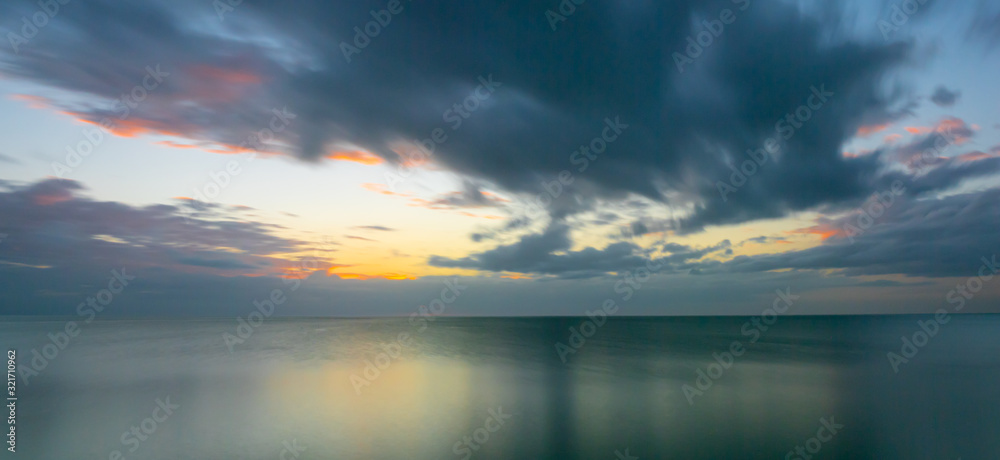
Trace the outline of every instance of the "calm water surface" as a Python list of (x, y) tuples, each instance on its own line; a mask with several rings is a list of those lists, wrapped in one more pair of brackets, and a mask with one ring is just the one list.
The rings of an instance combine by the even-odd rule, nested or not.
[[(555, 344), (569, 344), (571, 326), (578, 327), (583, 319), (438, 319), (423, 329), (404, 319), (268, 319), (231, 351), (222, 334), (236, 334), (236, 320), (158, 321), (99, 321), (79, 324), (80, 332), (38, 374), (17, 382), (17, 454), (8, 458), (56, 460), (120, 458), (131, 459), (611, 459), (797, 459), (796, 445), (816, 459), (1000, 459), (1000, 316), (956, 316), (895, 373), (887, 358), (930, 317), (784, 317), (753, 341), (743, 328), (748, 318), (612, 318), (562, 361)], [(8, 320), (0, 322), (0, 345), (17, 351), (19, 368), (31, 367), (32, 349), (40, 350), (67, 322)], [(712, 365), (736, 341), (746, 350), (726, 368)], [(168, 416), (158, 402), (176, 406)], [(698, 389), (699, 369), (718, 378), (703, 377)], [(411, 336), (400, 345), (400, 333)]]

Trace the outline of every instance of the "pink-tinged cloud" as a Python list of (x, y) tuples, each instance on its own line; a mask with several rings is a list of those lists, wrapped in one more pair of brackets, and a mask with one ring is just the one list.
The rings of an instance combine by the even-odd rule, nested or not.
[(956, 160), (960, 162), (972, 162), (991, 158), (995, 158), (1000, 157), (1000, 152), (996, 151), (988, 152), (976, 151), (972, 151), (955, 157)]
[(927, 134), (933, 132), (941, 134), (949, 134), (954, 136), (953, 142), (959, 145), (970, 139), (966, 136), (957, 134), (968, 130), (974, 131), (979, 129), (978, 125), (968, 126), (964, 120), (956, 117), (946, 117), (940, 121), (933, 127), (924, 127), (918, 126), (906, 127), (905, 130), (912, 134)]
[(182, 91), (177, 97), (203, 103), (219, 103), (226, 104), (239, 102), (260, 86), (265, 81), (262, 77), (248, 70), (235, 69), (206, 65), (196, 65), (187, 69), (187, 73), (190, 78), (185, 80)]
[(902, 138), (902, 135), (898, 134), (891, 134), (886, 136), (885, 136), (883, 140), (884, 143), (891, 144), (896, 142)]
[(886, 124), (874, 125), (862, 126), (858, 128), (857, 132), (857, 136), (861, 137), (865, 137), (879, 132), (884, 131), (890, 127), (892, 123), (884, 123)]
[(239, 85), (244, 84), (260, 84), (263, 80), (260, 76), (248, 70), (232, 69), (207, 65), (195, 65), (188, 68), (188, 74), (193, 77), (199, 80)]
[(26, 103), (29, 108), (36, 109), (46, 109), (52, 106), (49, 100), (42, 96), (23, 94), (11, 94), (9, 97), (14, 100), (22, 101)]
[(33, 197), (34, 203), (40, 206), (49, 206), (71, 200), (72, 196), (69, 194), (41, 194)]

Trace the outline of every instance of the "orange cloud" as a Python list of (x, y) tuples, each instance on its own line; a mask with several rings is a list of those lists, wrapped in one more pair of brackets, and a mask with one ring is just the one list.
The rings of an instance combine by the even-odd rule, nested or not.
[(857, 135), (861, 137), (865, 137), (875, 133), (883, 131), (887, 129), (891, 126), (891, 123), (884, 123), (886, 124), (863, 126), (859, 127), (857, 131)]
[[(183, 137), (183, 135), (165, 123), (153, 120), (137, 118), (131, 118), (126, 120), (114, 119), (111, 125), (105, 127), (113, 134), (117, 136), (129, 138), (148, 133), (154, 133), (178, 137)], [(101, 126), (99, 122), (84, 118), (77, 118), (77, 121), (94, 125)], [(75, 114), (78, 116), (82, 114)]]
[(928, 133), (932, 131), (932, 128), (924, 127), (905, 127), (906, 131), (912, 134), (919, 134)]
[(376, 165), (385, 162), (382, 158), (365, 151), (338, 151), (328, 154), (325, 158), (336, 161), (348, 161), (368, 165)]
[(382, 184), (374, 183), (365, 183), (361, 186), (366, 190), (385, 195), (390, 196), (411, 197), (411, 195), (403, 193), (394, 192), (386, 189), (386, 185)]
[(886, 143), (893, 143), (901, 139), (903, 135), (897, 134), (892, 134), (885, 136), (886, 137), (882, 140)]
[(480, 191), (481, 194), (489, 198), (493, 201), (500, 202), (510, 202), (510, 200), (502, 197), (494, 193), (486, 191)]
[(48, 99), (44, 97), (35, 95), (21, 94), (13, 94), (8, 97), (15, 100), (25, 101), (29, 108), (36, 109), (45, 109), (51, 106)]
[(492, 215), (481, 215), (475, 214), (468, 212), (463, 212), (465, 211), (461, 212), (459, 214), (470, 217), (487, 219), (494, 220), (503, 219), (503, 217), (502, 216)]
[[(252, 148), (248, 147), (226, 144), (222, 144), (222, 148), (218, 149), (209, 149), (207, 148), (203, 149), (205, 152), (221, 154), (239, 154), (252, 152), (254, 151)], [(273, 152), (260, 151), (257, 153), (266, 154), (273, 154)]]
[(161, 145), (167, 147), (183, 149), (187, 149), (198, 148), (194, 145), (177, 143), (172, 141), (167, 140), (154, 143), (157, 145)]
[(419, 279), (415, 276), (395, 273), (386, 273), (374, 275), (361, 274), (357, 273), (342, 273), (336, 274), (340, 279), (349, 280), (366, 280), (377, 279), (392, 280), (396, 281), (401, 280), (412, 280)]
[(815, 226), (788, 231), (788, 233), (795, 234), (810, 234), (819, 235), (822, 241), (824, 241), (834, 236), (842, 234), (843, 230), (831, 226), (825, 223), (820, 224)]

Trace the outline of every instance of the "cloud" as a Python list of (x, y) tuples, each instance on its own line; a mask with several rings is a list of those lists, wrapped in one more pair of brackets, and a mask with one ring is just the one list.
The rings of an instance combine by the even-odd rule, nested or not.
[(384, 231), (382, 232), (391, 231), (395, 231), (396, 229), (383, 226), (373, 225), (370, 225), (366, 226), (359, 226), (353, 227), (357, 229), (380, 231)]
[[(410, 6), (360, 54), (346, 60), (339, 44), (353, 42), (355, 28), (370, 19), (368, 5), (344, 3), (302, 5), (292, 9), (275, 4), (243, 4), (219, 22), (213, 10), (198, 2), (154, 1), (128, 5), (99, 1), (83, 3), (29, 43), (33, 52), (1, 55), (6, 74), (88, 96), (88, 104), (55, 103), (92, 122), (118, 115), (116, 99), (143, 82), (150, 65), (170, 74), (119, 124), (118, 134), (166, 133), (223, 146), (227, 153), (270, 125), (275, 107), (297, 115), (268, 147), (314, 162), (329, 157), (362, 162), (400, 162), (399, 145), (427, 139), (439, 127), (447, 137), (433, 151), (434, 162), (468, 179), (505, 192), (534, 194), (565, 170), (577, 175), (572, 188), (548, 210), (557, 218), (587, 209), (587, 199), (620, 200), (634, 193), (691, 212), (680, 224), (689, 232), (708, 226), (777, 216), (827, 203), (856, 199), (870, 192), (869, 178), (879, 165), (841, 157), (840, 145), (862, 126), (885, 123), (909, 102), (905, 93), (884, 91), (883, 76), (913, 59), (911, 44), (862, 41), (845, 35), (836, 25), (846, 13), (838, 8), (806, 10), (790, 2), (749, 7), (706, 54), (679, 72), (670, 56), (685, 52), (696, 18), (713, 16), (733, 2), (681, 0), (623, 5), (598, 3), (581, 9), (555, 34), (539, 6), (495, 1), (460, 4), (438, 0)], [(836, 96), (785, 144), (783, 153), (728, 202), (721, 201), (715, 183), (731, 174), (730, 166), (775, 133), (775, 123), (807, 102), (811, 86), (828, 88)], [(628, 126), (585, 171), (573, 153), (602, 135), (609, 119)], [(482, 78), (499, 84), (459, 125), (448, 121), (447, 113), (476, 92)], [(490, 204), (479, 195), (462, 194), (463, 204)], [(20, 17), (22, 7), (6, 4), (4, 17)], [(440, 28), (440, 17), (467, 18)], [(486, 23), (468, 18), (494, 17)]]
[(0, 153), (0, 163), (6, 163), (13, 164), (18, 165), (16, 164), (21, 164), (21, 161), (15, 158)]
[[(948, 132), (954, 146), (974, 137), (974, 130), (959, 119), (947, 119), (908, 143), (853, 157), (843, 155), (843, 145), (857, 135), (876, 132), (910, 114), (920, 98), (895, 76), (928, 58), (901, 30), (895, 42), (847, 34), (853, 8), (837, 4), (811, 9), (792, 1), (750, 6), (700, 58), (678, 69), (673, 53), (686, 53), (688, 38), (702, 29), (701, 19), (735, 5), (729, 1), (668, 0), (663, 2), (587, 3), (554, 33), (540, 5), (493, 0), (459, 3), (437, 0), (411, 4), (363, 52), (345, 60), (340, 44), (354, 41), (354, 28), (370, 20), (370, 5), (349, 2), (314, 3), (288, 8), (280, 3), (244, 3), (221, 20), (202, 2), (154, 0), (129, 4), (96, 0), (77, 4), (17, 54), (4, 47), (0, 59), (6, 77), (34, 82), (75, 96), (45, 102), (91, 122), (115, 117), (117, 135), (166, 134), (219, 146), (218, 153), (239, 152), (247, 138), (271, 129), (270, 149), (308, 161), (345, 160), (398, 165), (401, 148), (435, 137), (432, 161), (461, 178), (464, 189), (426, 201), (373, 184), (369, 190), (409, 198), (412, 204), (437, 209), (506, 208), (510, 199), (550, 192), (565, 171), (574, 178), (546, 205), (547, 217), (513, 216), (500, 230), (477, 232), (478, 241), (532, 226), (546, 230), (468, 257), (430, 259), (437, 266), (562, 275), (608, 273), (652, 256), (627, 241), (572, 252), (570, 217), (639, 196), (679, 213), (668, 230), (685, 233), (810, 210), (844, 211), (898, 179), (922, 199), (998, 172), (995, 158), (956, 161), (946, 155), (925, 162), (920, 169), (904, 169)], [(752, 151), (778, 135), (780, 121), (796, 126), (794, 132), (736, 193), (720, 195), (718, 183), (729, 179)], [(271, 236), (267, 225), (226, 222), (259, 254), (262, 241), (288, 250), (298, 244)], [(35, 208), (64, 209), (80, 200), (71, 189), (33, 195)], [(135, 105), (121, 104), (121, 94), (138, 90), (156, 65), (167, 75)], [(488, 79), (497, 83), (458, 124), (448, 119)], [(832, 94), (802, 122), (790, 119), (815, 97), (817, 87)], [(19, 17), (35, 9), (32, 3), (1, 2), (0, 17)], [(629, 216), (633, 236), (659, 229), (639, 216)], [(183, 204), (197, 220), (220, 210), (205, 204)], [(170, 223), (177, 207), (138, 209), (138, 214), (158, 212)], [(293, 115), (278, 132), (273, 120), (285, 108)], [(216, 239), (209, 227), (199, 228), (200, 237)], [(134, 242), (120, 228), (108, 235)], [(213, 258), (179, 259), (217, 265)], [(218, 256), (257, 266), (238, 255)], [(613, 143), (602, 139), (611, 128), (617, 134)], [(947, 90), (937, 102), (958, 94)]]
[(61, 179), (46, 179), (32, 184), (22, 185), (3, 184), (0, 188), (0, 215), (6, 216), (0, 223), (0, 233), (8, 235), (0, 254), (0, 260), (9, 263), (52, 267), (56, 269), (79, 269), (96, 265), (111, 267), (126, 265), (135, 268), (152, 268), (229, 276), (254, 275), (280, 275), (295, 259), (286, 255), (311, 251), (311, 242), (279, 237), (273, 233), (281, 227), (230, 216), (228, 206), (178, 199), (178, 206), (161, 204), (139, 207), (114, 202), (96, 201), (80, 194), (85, 190), (79, 182)]
[(931, 97), (931, 101), (939, 107), (950, 107), (954, 105), (962, 93), (959, 91), (952, 91), (943, 86), (938, 86), (935, 90)]
[(337, 161), (347, 161), (367, 165), (376, 165), (385, 162), (382, 158), (365, 151), (339, 151), (327, 154), (325, 158)]
[(642, 251), (637, 246), (627, 243), (614, 243), (603, 249), (588, 248), (578, 251), (569, 251), (571, 244), (569, 236), (570, 227), (563, 224), (554, 224), (542, 233), (524, 236), (518, 242), (460, 259), (450, 259), (438, 256), (430, 256), (429, 265), (440, 267), (467, 268), (489, 271), (560, 275), (564, 277), (578, 277), (595, 276), (646, 264), (646, 259), (638, 254)]
[(372, 239), (364, 237), (352, 235), (346, 235), (345, 237), (349, 239), (353, 239), (356, 240), (373, 242), (377, 240)]
[(664, 273), (693, 267), (689, 262), (719, 251), (729, 250), (730, 244), (728, 240), (711, 247), (698, 249), (678, 244), (665, 244), (657, 248), (659, 252), (655, 254), (632, 243), (617, 242), (600, 249), (590, 247), (571, 252), (570, 227), (563, 223), (555, 223), (539, 234), (531, 234), (521, 237), (519, 241), (459, 259), (430, 256), (429, 265), (440, 267), (463, 268), (497, 272), (509, 272), (544, 275), (555, 275), (562, 278), (586, 278), (621, 272), (652, 264), (658, 264)]
[(875, 219), (870, 228), (853, 237), (853, 243), (847, 236), (851, 234), (844, 230), (848, 224), (858, 227), (859, 214), (855, 212), (836, 219), (828, 220), (823, 224), (826, 228), (841, 230), (819, 246), (802, 250), (754, 256), (739, 256), (727, 262), (702, 267), (705, 273), (740, 273), (791, 269), (806, 270), (837, 270), (842, 274), (851, 276), (899, 274), (916, 277), (965, 277), (974, 275), (982, 263), (981, 258), (1000, 254), (1000, 242), (996, 237), (996, 230), (1000, 224), (1000, 189), (994, 188), (978, 193), (966, 193), (937, 198), (929, 197), (917, 199), (906, 196), (897, 197), (898, 201), (887, 208), (884, 214)]

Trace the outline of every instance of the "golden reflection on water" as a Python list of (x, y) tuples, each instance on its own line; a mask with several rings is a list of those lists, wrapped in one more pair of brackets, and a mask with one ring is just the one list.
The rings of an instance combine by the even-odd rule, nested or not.
[(468, 366), (453, 360), (417, 359), (394, 360), (365, 386), (359, 386), (361, 394), (357, 393), (351, 379), (354, 374), (363, 379), (366, 363), (362, 360), (327, 362), (317, 367), (292, 366), (268, 376), (265, 413), (270, 417), (286, 420), (298, 427), (310, 427), (309, 431), (301, 434), (315, 443), (327, 444), (328, 451), (341, 451), (347, 446), (353, 446), (358, 458), (374, 458), (385, 455), (406, 457), (405, 453), (450, 451), (451, 445), (443, 446), (440, 439), (449, 432), (456, 441), (470, 426), (462, 416), (475, 408), (468, 406), (473, 400), (471, 385), (473, 377)]

